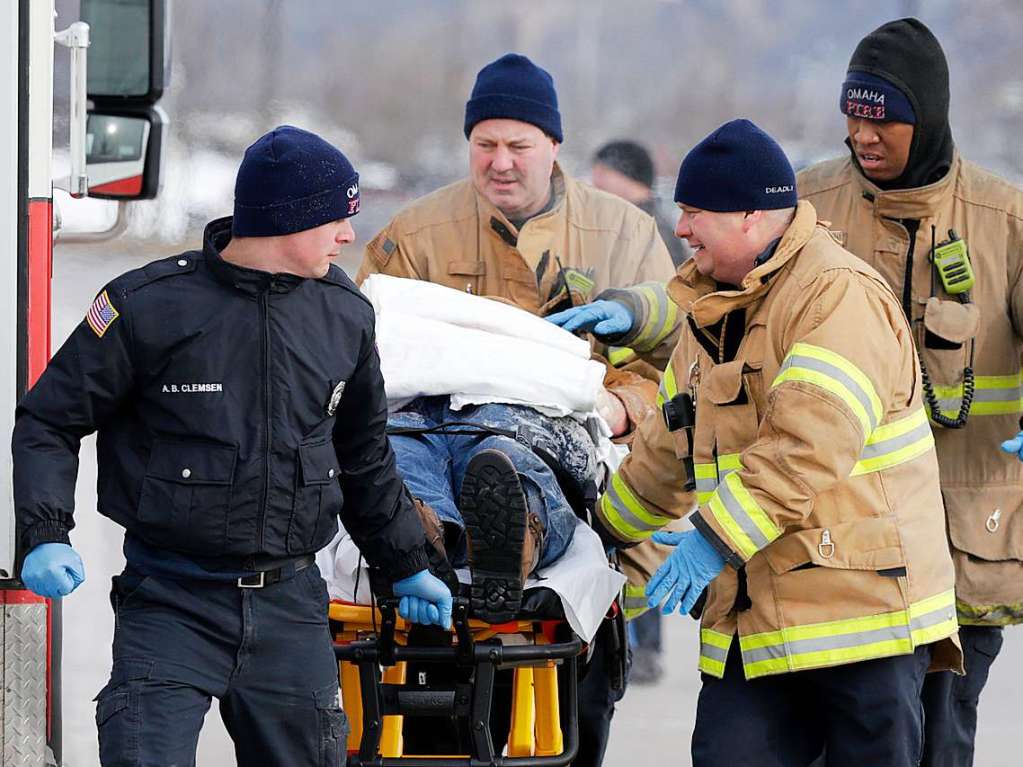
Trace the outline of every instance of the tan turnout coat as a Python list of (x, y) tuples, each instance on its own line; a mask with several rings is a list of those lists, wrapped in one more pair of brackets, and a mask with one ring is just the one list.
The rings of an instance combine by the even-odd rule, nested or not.
[[(961, 624), (999, 625), (1023, 622), (1023, 462), (999, 450), (999, 443), (1017, 433), (1023, 411), (1023, 379), (1020, 374), (1023, 333), (1023, 191), (957, 156), (948, 175), (934, 184), (910, 190), (882, 191), (865, 178), (848, 158), (828, 161), (802, 172), (797, 179), (800, 196), (810, 201), (849, 250), (874, 267), (898, 295), (908, 299), (912, 316), (913, 335), (944, 415), (955, 417), (963, 397), (964, 368), (971, 363), (975, 376), (975, 393), (965, 429), (934, 427), (943, 495), (957, 575), (957, 601)], [(966, 242), (976, 280), (968, 307), (944, 292), (929, 261), (933, 229), (939, 244), (952, 228)], [(906, 290), (909, 235), (901, 219), (920, 220), (913, 251), (908, 294)]]
[[(803, 201), (771, 259), (748, 274), (739, 290), (720, 290), (691, 264), (683, 266), (668, 288), (687, 319), (661, 386), (664, 400), (690, 391), (697, 403), (692, 452), (695, 493), (685, 490), (689, 441), (684, 430), (669, 432), (661, 417), (650, 417), (640, 428), (631, 452), (598, 505), (598, 516), (610, 532), (629, 544), (644, 539), (697, 504), (691, 522), (727, 557), (728, 565), (709, 588), (702, 616), (700, 669), (721, 677), (731, 643), (738, 641), (747, 678), (910, 653), (920, 645), (937, 643), (932, 667), (960, 669), (951, 561), (945, 536), (934, 443), (922, 403), (916, 351), (897, 299), (875, 271), (842, 249), (817, 221), (813, 206)], [(732, 322), (731, 343), (723, 345), (718, 330)]]

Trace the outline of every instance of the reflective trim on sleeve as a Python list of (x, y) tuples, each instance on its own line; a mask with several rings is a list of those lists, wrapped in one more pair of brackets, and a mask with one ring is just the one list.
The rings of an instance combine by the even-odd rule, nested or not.
[(601, 500), (600, 509), (606, 525), (615, 534), (625, 541), (642, 541), (671, 521), (670, 518), (648, 511), (636, 497), (621, 476), (615, 473)]
[(880, 426), (870, 435), (858, 461), (851, 472), (851, 476), (857, 476), (890, 468), (912, 460), (934, 449), (934, 439), (926, 413), (922, 408), (909, 416)]
[(674, 398), (678, 393), (678, 387), (673, 368), (673, 364), (670, 360), (661, 377), (661, 381), (656, 399), (656, 405), (659, 411), (663, 408), (665, 402)]
[(718, 475), (716, 463), (696, 463), (694, 466), (697, 497), (697, 502), (702, 505), (709, 501), (717, 487), (718, 483)]
[(758, 504), (743, 484), (738, 473), (733, 472), (727, 475), (719, 484), (707, 505), (710, 512), (721, 527), (733, 550), (747, 560), (782, 534), (781, 532)]
[(709, 501), (713, 493), (717, 488), (719, 481), (729, 474), (742, 468), (739, 452), (717, 456), (716, 463), (699, 463), (694, 465), (697, 495), (697, 502), (701, 505)]
[(613, 367), (620, 367), (636, 358), (636, 354), (634, 350), (628, 347), (623, 347), (611, 346), (608, 352), (608, 360)]
[[(1020, 373), (1003, 376), (975, 376), (974, 394), (969, 413), (977, 416), (1015, 414), (1023, 412), (1023, 371)], [(963, 395), (963, 384), (953, 386), (934, 386), (934, 392), (939, 402), (942, 414), (953, 418), (958, 415)]]
[(793, 627), (739, 637), (746, 678), (751, 679), (765, 675), (854, 662), (910, 653), (918, 646), (951, 636), (957, 631), (953, 591), (949, 590), (910, 605), (909, 609), (876, 615)]
[(731, 634), (725, 634), (709, 629), (701, 628), (701, 643), (699, 667), (701, 671), (717, 678), (723, 678), (728, 654), (733, 637)]
[(646, 313), (646, 322), (637, 335), (630, 340), (631, 347), (640, 352), (648, 352), (656, 348), (672, 331), (677, 323), (678, 307), (668, 296), (664, 284), (653, 282), (634, 286), (629, 291), (642, 299)]
[(626, 583), (623, 592), (623, 609), (626, 620), (632, 620), (650, 609), (648, 605), (648, 599), (646, 595), (644, 586), (636, 585), (630, 583)]
[(786, 357), (779, 373), (772, 383), (772, 389), (788, 381), (805, 382), (819, 387), (841, 399), (853, 413), (861, 425), (865, 439), (869, 437), (880, 421), (884, 412), (881, 402), (869, 378), (853, 364), (842, 356), (827, 349), (804, 343), (796, 343)]

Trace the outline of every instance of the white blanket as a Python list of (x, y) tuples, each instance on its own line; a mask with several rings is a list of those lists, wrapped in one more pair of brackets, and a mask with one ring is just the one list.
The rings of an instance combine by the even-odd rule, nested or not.
[[(578, 519), (572, 541), (565, 553), (555, 563), (532, 574), (525, 584), (525, 588), (546, 587), (558, 594), (570, 626), (586, 643), (592, 639), (609, 607), (625, 582), (624, 575), (610, 568), (598, 535)], [(342, 529), (331, 543), (316, 555), (317, 564), (327, 584), (330, 598), (365, 605), (372, 604), (367, 565), (360, 558), (358, 550), (351, 538)], [(468, 582), (468, 571), (459, 571), (460, 580)]]
[(527, 405), (550, 415), (588, 414), (594, 410), (597, 394), (603, 385), (604, 367), (590, 358), (587, 342), (528, 312), (506, 304), (426, 282), (372, 274), (361, 288), (373, 303), (377, 314), (376, 336), (389, 405), (394, 410), (416, 396), (451, 395), (451, 408), (457, 410), (466, 405), (493, 402)]

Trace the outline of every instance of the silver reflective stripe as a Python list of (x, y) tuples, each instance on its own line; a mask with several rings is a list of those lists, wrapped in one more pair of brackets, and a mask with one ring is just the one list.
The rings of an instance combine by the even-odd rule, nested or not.
[(955, 611), (950, 603), (928, 613), (911, 618), (910, 627), (913, 631), (917, 631), (928, 628), (946, 621), (954, 617)]
[(624, 605), (626, 609), (644, 608), (648, 606), (648, 603), (646, 598), (638, 596), (627, 596), (624, 600)]
[(653, 531), (660, 530), (664, 524), (652, 524), (641, 519), (631, 512), (624, 502), (619, 496), (613, 482), (608, 485), (606, 490), (605, 497), (609, 499), (612, 505), (626, 524), (640, 531)]
[(929, 424), (925, 419), (920, 425), (905, 434), (885, 440), (869, 443), (865, 446), (861, 454), (860, 461), (878, 457), (885, 454), (894, 452), (927, 437), (932, 432)]
[(718, 481), (716, 479), (706, 478), (707, 479), (697, 478), (696, 481), (696, 489), (698, 492), (713, 493), (718, 485)]
[(858, 400), (863, 407), (871, 426), (871, 431), (877, 427), (878, 419), (872, 402), (869, 396), (857, 382), (841, 369), (829, 363), (815, 358), (799, 355), (790, 355), (786, 360), (779, 374), (791, 367), (796, 366), (818, 372), (841, 383), (844, 388)]
[(728, 648), (721, 648), (706, 642), (701, 642), (701, 656), (707, 658), (724, 663), (726, 662), (728, 653)]
[(780, 644), (746, 650), (742, 650), (744, 664), (751, 664), (756, 662), (815, 652), (845, 649), (868, 645), (886, 641), (901, 640), (910, 640), (910, 628), (906, 624), (867, 631), (847, 633), (839, 635), (789, 641)]
[(770, 543), (764, 534), (749, 516), (732, 493), (732, 489), (727, 482), (721, 481), (716, 491), (719, 499), (729, 514), (749, 537), (758, 551)]
[[(1013, 402), (1023, 398), (1023, 391), (1020, 387), (1004, 388), (983, 388), (977, 387), (974, 392), (973, 402)], [(962, 397), (961, 393), (956, 396), (948, 398), (938, 399), (941, 409), (946, 410), (958, 409), (961, 405)]]

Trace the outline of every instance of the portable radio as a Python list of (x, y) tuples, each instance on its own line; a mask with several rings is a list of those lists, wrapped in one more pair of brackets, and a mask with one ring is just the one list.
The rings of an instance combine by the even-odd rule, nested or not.
[(955, 232), (949, 229), (949, 239), (935, 246), (932, 252), (932, 259), (945, 291), (950, 295), (958, 295), (969, 291), (975, 283), (975, 277), (968, 254), (966, 242), (957, 236)]

